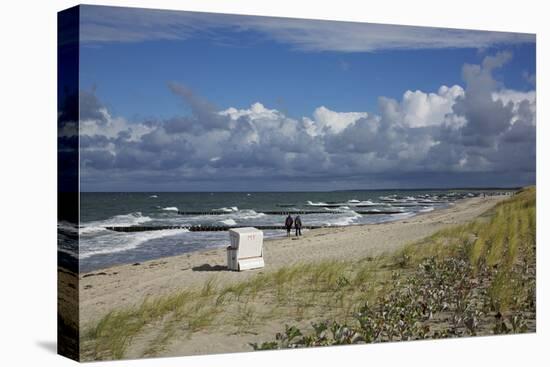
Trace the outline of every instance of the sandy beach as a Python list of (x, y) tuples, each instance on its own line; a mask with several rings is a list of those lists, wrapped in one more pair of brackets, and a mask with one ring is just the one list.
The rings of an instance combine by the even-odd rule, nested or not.
[[(265, 269), (241, 272), (228, 271), (225, 267), (226, 256), (225, 249), (219, 249), (197, 252), (139, 263), (111, 267), (79, 275), (80, 299), (80, 324), (85, 327), (112, 310), (127, 306), (139, 305), (144, 299), (166, 294), (180, 290), (199, 287), (213, 277), (222, 284), (240, 281), (259, 274), (274, 271), (282, 267), (296, 263), (317, 262), (323, 260), (351, 260), (391, 253), (401, 248), (405, 245), (423, 238), (445, 228), (470, 221), (480, 215), (505, 198), (505, 196), (465, 199), (458, 201), (448, 208), (389, 223), (317, 229), (308, 231), (299, 239), (285, 238), (266, 241), (264, 245)], [(193, 354), (201, 351), (189, 350)], [(235, 351), (235, 344), (230, 350)]]

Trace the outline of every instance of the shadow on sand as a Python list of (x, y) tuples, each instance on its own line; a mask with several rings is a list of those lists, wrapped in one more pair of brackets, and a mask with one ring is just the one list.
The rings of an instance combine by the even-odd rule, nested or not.
[(213, 266), (209, 264), (204, 264), (202, 265), (193, 267), (192, 270), (195, 271), (203, 271), (207, 272), (212, 271), (228, 271), (228, 270), (227, 266), (223, 265), (215, 265)]

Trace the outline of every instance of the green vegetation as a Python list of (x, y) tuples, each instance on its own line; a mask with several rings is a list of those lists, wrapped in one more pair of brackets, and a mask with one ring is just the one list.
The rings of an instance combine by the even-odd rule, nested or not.
[(499, 204), (479, 219), (471, 223), (440, 231), (419, 243), (409, 245), (393, 258), (392, 264), (395, 270), (389, 287), (372, 303), (365, 300), (350, 322), (336, 319), (313, 324), (313, 331), (305, 334), (296, 326), (286, 326), (284, 332), (278, 333), (273, 341), (251, 344), (255, 350), (404, 340), (511, 333), (534, 331), (536, 311), (535, 304), (536, 196), (534, 187), (523, 190), (512, 198)]
[(272, 320), (290, 325), (273, 340), (251, 345), (254, 349), (267, 349), (396, 340), (401, 340), (530, 331), (534, 330), (535, 308), (535, 188), (529, 188), (500, 204), (474, 222), (441, 231), (418, 243), (411, 244), (395, 255), (361, 259), (357, 261), (332, 261), (291, 265), (273, 272), (259, 274), (246, 281), (223, 286), (213, 277), (201, 289), (187, 289), (167, 296), (146, 300), (137, 307), (113, 311), (85, 330), (82, 342), (84, 360), (123, 358), (137, 337), (147, 338), (147, 349), (138, 353), (145, 356), (159, 355), (171, 340), (191, 337), (194, 332), (220, 330), (227, 334), (254, 334), (265, 323)]
[(184, 338), (202, 330), (224, 329), (229, 334), (254, 334), (254, 328), (270, 320), (282, 320), (286, 322), (307, 322), (323, 317), (330, 317), (346, 320), (352, 317), (356, 305), (364, 300), (373, 299), (385, 288), (384, 281), (391, 276), (391, 270), (384, 268), (378, 260), (366, 259), (357, 262), (329, 261), (313, 264), (298, 264), (282, 268), (270, 273), (259, 274), (246, 281), (220, 287), (214, 276), (201, 289), (185, 290), (162, 297), (146, 300), (138, 307), (112, 311), (92, 326), (87, 327), (82, 341), (84, 360), (118, 359), (123, 357), (135, 338), (151, 329), (160, 330), (152, 340), (148, 341), (149, 348), (141, 354), (145, 356), (158, 355), (169, 341), (176, 337)]

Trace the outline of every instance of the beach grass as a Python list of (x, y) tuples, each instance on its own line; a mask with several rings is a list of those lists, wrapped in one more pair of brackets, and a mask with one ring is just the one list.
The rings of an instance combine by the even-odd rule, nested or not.
[(510, 199), (498, 204), (482, 217), (472, 222), (440, 231), (419, 242), (412, 244), (390, 257), (390, 266), (396, 270), (392, 277), (392, 282), (374, 303), (365, 300), (351, 321), (334, 318), (313, 325), (313, 332), (305, 333), (297, 325), (287, 326), (276, 335), (275, 340), (252, 343), (253, 349), (271, 349), (433, 338), (529, 332), (536, 331), (536, 272), (536, 192), (534, 186), (522, 190)]
[(269, 320), (282, 319), (289, 322), (307, 320), (318, 317), (331, 317), (346, 319), (352, 316), (356, 304), (361, 300), (374, 298), (381, 289), (381, 280), (389, 278), (392, 270), (380, 267), (378, 261), (363, 261), (356, 262), (329, 261), (313, 264), (298, 264), (282, 268), (274, 272), (261, 274), (243, 282), (220, 286), (213, 276), (201, 289), (188, 289), (155, 299), (146, 299), (141, 305), (110, 312), (93, 325), (88, 327), (83, 339), (83, 354), (88, 360), (120, 359), (135, 338), (152, 325), (162, 330), (150, 343), (150, 347), (144, 355), (156, 355), (172, 337), (189, 337), (195, 332), (211, 328), (233, 328), (233, 333), (247, 333), (256, 325)]
[(270, 320), (289, 325), (272, 340), (259, 340), (250, 346), (255, 349), (265, 349), (393, 340), (401, 340), (466, 335), (476, 335), (533, 330), (535, 312), (535, 188), (527, 188), (497, 205), (475, 221), (440, 231), (429, 237), (407, 246), (397, 253), (351, 261), (328, 261), (294, 264), (273, 271), (258, 274), (247, 280), (231, 284), (223, 284), (214, 276), (199, 289), (185, 289), (168, 295), (146, 300), (138, 306), (112, 311), (88, 327), (82, 338), (83, 357), (87, 360), (118, 359), (124, 357), (137, 338), (147, 338), (147, 347), (140, 353), (144, 356), (161, 355), (167, 345), (175, 339), (190, 338), (194, 333), (221, 330), (228, 334), (255, 334), (257, 329)]

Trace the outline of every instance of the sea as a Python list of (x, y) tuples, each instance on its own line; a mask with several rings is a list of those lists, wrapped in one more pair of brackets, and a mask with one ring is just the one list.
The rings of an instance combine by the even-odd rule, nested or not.
[[(450, 190), (415, 190), (307, 192), (203, 192), (199, 193), (151, 192), (80, 193), (80, 222), (78, 226), (63, 222), (58, 224), (58, 250), (66, 258), (76, 260), (80, 272), (88, 272), (119, 264), (129, 264), (202, 250), (223, 248), (229, 245), (228, 231), (192, 232), (184, 228), (134, 232), (117, 232), (107, 227), (160, 226), (226, 226), (231, 227), (266, 226), (283, 226), (286, 215), (282, 214), (265, 214), (274, 211), (313, 211), (322, 213), (300, 215), (304, 226), (324, 226), (331, 227), (371, 224), (400, 220), (453, 205), (456, 200), (481, 195), (484, 191)], [(264, 237), (268, 239), (286, 235), (285, 230), (265, 230)], [(212, 212), (217, 215), (188, 215), (184, 212)]]

